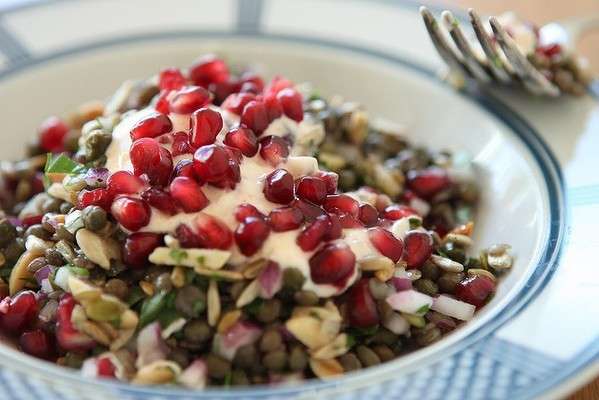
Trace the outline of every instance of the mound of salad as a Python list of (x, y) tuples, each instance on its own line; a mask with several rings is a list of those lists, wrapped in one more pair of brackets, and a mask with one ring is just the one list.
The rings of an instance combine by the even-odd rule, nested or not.
[(466, 156), (411, 145), (402, 126), (370, 118), (362, 106), (335, 96), (325, 99), (310, 88), (280, 76), (268, 81), (245, 67), (232, 67), (213, 54), (199, 57), (188, 69), (166, 68), (147, 80), (125, 82), (108, 101), (87, 103), (65, 118), (50, 117), (40, 125), (38, 139), (21, 161), (0, 163), (0, 333), (27, 354), (81, 371), (82, 375), (146, 384), (173, 384), (195, 389), (211, 386), (240, 386), (324, 379), (387, 362), (413, 350), (434, 343), (470, 319), (493, 296), (499, 276), (513, 265), (508, 245), (498, 244), (471, 255), (473, 219), (479, 192), (473, 168)]

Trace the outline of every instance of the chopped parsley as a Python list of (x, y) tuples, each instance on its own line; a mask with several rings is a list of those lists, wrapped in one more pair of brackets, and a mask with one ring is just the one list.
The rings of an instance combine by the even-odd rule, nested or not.
[(429, 311), (430, 307), (429, 305), (422, 305), (416, 312), (416, 314), (420, 315), (424, 314)]
[(174, 260), (179, 264), (185, 259), (188, 257), (188, 253), (184, 250), (180, 249), (172, 249), (170, 252), (170, 257)]
[(64, 174), (70, 174), (68, 175), (77, 174), (83, 172), (87, 169), (85, 166), (74, 161), (70, 158), (64, 154), (54, 155), (48, 152), (45, 168), (44, 170), (45, 174), (51, 174), (55, 173)]

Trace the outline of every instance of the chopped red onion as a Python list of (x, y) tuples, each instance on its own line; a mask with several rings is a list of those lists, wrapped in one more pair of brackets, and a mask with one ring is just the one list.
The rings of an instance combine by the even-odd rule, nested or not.
[(257, 279), (259, 284), (260, 291), (260, 295), (262, 298), (269, 299), (273, 297), (282, 287), (282, 271), (278, 264), (274, 262), (269, 262), (266, 266), (261, 272)]
[(179, 377), (178, 381), (186, 387), (193, 389), (201, 389), (205, 387), (206, 383), (207, 372), (207, 368), (205, 362), (201, 359), (196, 359), (183, 371)]
[(217, 354), (228, 360), (233, 360), (236, 352), (240, 347), (253, 343), (258, 340), (262, 333), (259, 327), (247, 321), (239, 321), (223, 333), (215, 334), (213, 341), (213, 351)]
[(397, 292), (401, 291), (408, 290), (412, 289), (412, 280), (407, 278), (397, 277), (391, 277), (391, 282), (395, 288)]
[(137, 369), (156, 361), (166, 359), (169, 352), (169, 348), (164, 341), (161, 335), (161, 328), (159, 322), (153, 322), (145, 327), (139, 332), (137, 340), (137, 352), (138, 354), (136, 362)]

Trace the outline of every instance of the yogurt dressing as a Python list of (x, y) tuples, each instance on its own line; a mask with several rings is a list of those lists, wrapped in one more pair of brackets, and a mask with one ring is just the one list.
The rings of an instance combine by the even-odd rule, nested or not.
[[(150, 223), (140, 231), (160, 233), (173, 233), (180, 224), (185, 224), (195, 229), (194, 222), (200, 213), (217, 217), (233, 231), (238, 225), (233, 213), (239, 204), (250, 203), (266, 215), (273, 209), (281, 206), (266, 199), (263, 193), (264, 178), (275, 169), (258, 155), (250, 158), (244, 157), (240, 165), (241, 180), (233, 190), (225, 190), (208, 185), (201, 187), (210, 203), (202, 211), (194, 213), (181, 213), (171, 216), (153, 208)], [(320, 297), (329, 297), (339, 293), (351, 286), (358, 276), (357, 267), (343, 288), (325, 284), (316, 284), (310, 278), (309, 260), (313, 253), (303, 251), (295, 242), (300, 229), (283, 232), (271, 232), (259, 251), (249, 258), (240, 253), (237, 246), (232, 246), (230, 264), (238, 266), (250, 261), (265, 258), (276, 262), (283, 268), (298, 268), (306, 278), (303, 289), (313, 291)], [(106, 152), (106, 168), (112, 173), (121, 170), (133, 171), (129, 153), (131, 144), (130, 131), (136, 123), (153, 112), (152, 107), (128, 114), (114, 129), (112, 141)], [(298, 140), (303, 135), (309, 136), (309, 140), (318, 140), (319, 132), (324, 130), (321, 123), (316, 124), (306, 121), (298, 123), (284, 116), (270, 123), (264, 135), (291, 136)], [(358, 261), (367, 257), (380, 256), (379, 252), (370, 242), (365, 229), (345, 229), (342, 234), (343, 239), (353, 251)], [(319, 170), (317, 161), (314, 157), (298, 155), (292, 156), (276, 168), (285, 168), (295, 177), (313, 174)], [(238, 123), (238, 117), (217, 107), (210, 106), (223, 115), (223, 127), (215, 142), (222, 143), (224, 136), (230, 127)], [(173, 125), (173, 132), (189, 129), (189, 115), (180, 115), (173, 114), (169, 115)], [(183, 155), (175, 159), (191, 159), (192, 155)]]

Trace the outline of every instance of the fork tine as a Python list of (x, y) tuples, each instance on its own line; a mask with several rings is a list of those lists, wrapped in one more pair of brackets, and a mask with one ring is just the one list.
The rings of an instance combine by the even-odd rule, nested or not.
[(476, 57), (462, 30), (459, 25), (459, 23), (450, 11), (447, 10), (442, 12), (441, 16), (456, 46), (462, 54), (464, 61), (472, 75), (478, 80), (484, 83), (490, 82), (491, 78), (488, 73), (485, 66), (485, 62)]
[(546, 94), (552, 96), (558, 96), (560, 93), (559, 89), (545, 78), (522, 54), (515, 43), (499, 23), (495, 17), (490, 17), (489, 21), (497, 39), (499, 44), (513, 67), (515, 72), (521, 79), (524, 86), (534, 94)]
[(498, 53), (482, 23), (477, 13), (471, 8), (468, 11), (473, 28), (480, 44), (487, 57), (488, 62), (488, 66), (496, 79), (500, 82), (506, 84), (512, 82), (512, 79), (509, 72), (506, 70), (506, 66), (503, 62)]
[(449, 67), (462, 73), (466, 76), (471, 76), (470, 72), (464, 63), (460, 59), (453, 49), (449, 46), (447, 42), (440, 32), (436, 19), (434, 17), (426, 7), (422, 6), (420, 8), (420, 12), (430, 37), (436, 49), (441, 57), (449, 66)]

